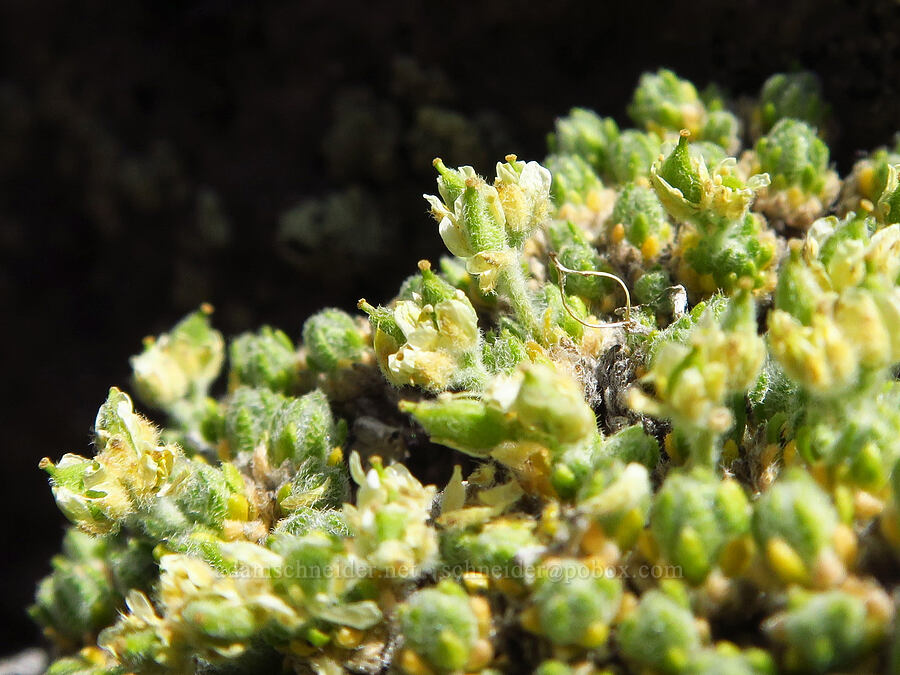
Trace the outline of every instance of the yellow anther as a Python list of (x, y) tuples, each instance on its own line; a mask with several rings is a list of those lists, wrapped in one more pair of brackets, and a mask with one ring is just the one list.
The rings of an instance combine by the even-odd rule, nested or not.
[(771, 568), (784, 583), (805, 583), (808, 579), (808, 573), (803, 560), (800, 556), (783, 538), (773, 538), (766, 544), (766, 558)]

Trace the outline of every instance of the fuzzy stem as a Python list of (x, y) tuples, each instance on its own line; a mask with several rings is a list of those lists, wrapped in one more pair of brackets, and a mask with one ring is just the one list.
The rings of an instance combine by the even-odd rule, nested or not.
[(498, 287), (501, 292), (509, 301), (518, 319), (535, 339), (539, 340), (542, 333), (541, 322), (532, 297), (527, 288), (525, 276), (517, 258), (514, 262), (505, 266), (500, 272), (498, 278)]

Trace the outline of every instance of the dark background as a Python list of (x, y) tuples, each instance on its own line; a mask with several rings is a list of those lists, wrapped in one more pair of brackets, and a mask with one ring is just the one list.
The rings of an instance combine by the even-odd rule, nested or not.
[[(204, 300), (216, 305), (215, 324), (229, 336), (270, 322), (296, 338), (305, 317), (323, 305), (352, 309), (359, 296), (385, 302), (420, 258), (440, 256), (440, 240), (420, 195), (435, 188), (429, 159), (439, 153), (450, 164), (471, 163), (485, 175), (506, 152), (541, 160), (554, 117), (579, 104), (625, 121), (623, 112), (640, 72), (666, 65), (701, 86), (717, 80), (735, 94), (753, 94), (770, 73), (799, 66), (818, 72), (841, 126), (831, 148), (843, 173), (857, 152), (889, 141), (900, 124), (897, 60), (900, 55), (900, 8), (892, 0), (771, 2), (725, 0), (655, 3), (593, 1), (442, 3), (241, 2), (237, 1), (180, 2), (0, 1), (0, 383), (0, 508), (5, 515), (0, 532), (0, 654), (40, 639), (23, 612), (61, 537), (63, 524), (37, 462), (70, 451), (89, 455), (92, 420), (110, 384), (128, 385), (128, 357), (139, 350), (142, 336), (164, 330)], [(301, 233), (286, 237), (279, 222), (300, 203)]]

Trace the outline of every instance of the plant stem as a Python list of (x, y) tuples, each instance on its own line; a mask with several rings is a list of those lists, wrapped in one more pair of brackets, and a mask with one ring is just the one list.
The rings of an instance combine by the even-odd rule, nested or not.
[(527, 288), (525, 276), (517, 258), (514, 263), (507, 265), (500, 271), (498, 279), (498, 287), (501, 292), (509, 301), (518, 319), (532, 336), (539, 341), (542, 333), (540, 320), (530, 293)]

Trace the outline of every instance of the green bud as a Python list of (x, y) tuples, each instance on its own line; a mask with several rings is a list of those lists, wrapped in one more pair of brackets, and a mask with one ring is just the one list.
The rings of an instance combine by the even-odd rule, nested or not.
[(517, 556), (540, 551), (540, 543), (534, 534), (535, 524), (533, 520), (505, 518), (486, 523), (477, 532), (465, 531), (459, 532), (451, 529), (443, 531), (441, 539), (441, 552), (445, 562), (451, 565), (466, 565), (468, 569), (499, 578), (517, 578), (523, 573), (516, 574), (516, 566), (523, 560)]
[(333, 465), (311, 457), (298, 466), (292, 480), (281, 487), (277, 496), (279, 506), (283, 512), (289, 513), (301, 509), (337, 509), (350, 498), (349, 479), (343, 463)]
[(618, 629), (619, 646), (626, 659), (637, 667), (649, 668), (662, 673), (676, 675), (685, 672), (688, 664), (701, 645), (700, 636), (690, 611), (660, 591), (648, 591), (642, 595), (640, 604), (635, 612), (623, 620)]
[(552, 179), (551, 194), (555, 203), (559, 206), (569, 203), (578, 206), (587, 205), (597, 198), (600, 191), (604, 187), (602, 181), (589, 163), (582, 156), (575, 154), (549, 155), (544, 162), (551, 173)]
[(701, 170), (705, 167), (705, 163), (699, 162), (689, 151), (688, 134), (681, 134), (675, 147), (659, 167), (658, 176), (671, 186), (680, 192), (683, 198), (690, 204), (699, 206), (702, 198), (703, 184), (707, 175)]
[(547, 437), (554, 442), (562, 444), (576, 443), (596, 433), (596, 420), (593, 412), (584, 399), (583, 392), (577, 382), (553, 368), (542, 364), (532, 364), (520, 368), (522, 379), (517, 395), (509, 410), (517, 415), (519, 423), (525, 428), (527, 434), (539, 437)]
[(253, 452), (264, 439), (264, 434), (267, 434), (273, 420), (284, 404), (284, 397), (266, 388), (240, 387), (232, 393), (224, 407), (224, 436), (229, 446), (230, 454), (235, 455), (241, 452)]
[(229, 485), (225, 474), (220, 468), (211, 466), (198, 459), (190, 459), (178, 464), (171, 477), (171, 487), (147, 506), (141, 525), (150, 537), (163, 540), (186, 534), (199, 525), (219, 531), (229, 514), (229, 500), (235, 492)]
[[(596, 249), (588, 240), (585, 233), (576, 225), (570, 221), (553, 223), (549, 231), (550, 244), (558, 253), (560, 262), (566, 267), (580, 271), (599, 271), (612, 272), (611, 268), (601, 258)], [(569, 294), (581, 296), (588, 300), (600, 300), (613, 290), (612, 281), (601, 277), (572, 275), (566, 277), (566, 290)], [(558, 284), (558, 275), (555, 267), (550, 266), (550, 278)]]
[(343, 538), (351, 534), (345, 521), (341, 510), (324, 510), (313, 507), (299, 507), (289, 515), (278, 521), (274, 531), (277, 534), (304, 536), (313, 532), (321, 532), (331, 536)]
[(728, 643), (722, 643), (714, 649), (703, 649), (692, 658), (689, 665), (685, 670), (693, 675), (775, 675), (777, 671), (772, 657), (763, 649), (752, 648), (742, 651), (735, 646)]
[(267, 387), (275, 391), (286, 392), (292, 388), (297, 378), (297, 357), (291, 340), (282, 332), (266, 326), (256, 335), (247, 333), (236, 338), (231, 344), (229, 350), (231, 368), (230, 379), (233, 387), (244, 385), (255, 387)]
[(478, 620), (464, 591), (452, 582), (444, 581), (434, 587), (414, 592), (398, 610), (399, 622), (406, 646), (434, 668), (443, 672), (464, 670), (478, 636)]
[(646, 252), (645, 259), (654, 259), (673, 240), (673, 229), (665, 210), (653, 190), (642, 185), (628, 183), (620, 191), (608, 224), (612, 227), (622, 224), (624, 231), (625, 239), (632, 245)]
[(887, 165), (887, 174), (884, 182), (884, 186), (876, 204), (875, 213), (880, 223), (885, 224), (900, 223), (900, 180), (898, 180), (898, 171), (897, 166), (891, 165)]
[(249, 639), (256, 631), (255, 619), (249, 607), (223, 605), (212, 600), (196, 600), (187, 604), (182, 611), (182, 617), (186, 624), (203, 636), (214, 640), (231, 641), (239, 641)]
[(820, 127), (828, 113), (829, 108), (822, 98), (822, 91), (820, 81), (814, 73), (806, 71), (791, 73), (779, 73), (768, 78), (762, 86), (757, 113), (761, 133), (766, 133), (778, 122), (786, 118), (790, 118), (804, 122), (814, 127)]
[(525, 343), (508, 328), (503, 328), (497, 334), (489, 333), (486, 337), (483, 346), (483, 362), (490, 372), (494, 374), (511, 372), (522, 362), (527, 358)]
[(607, 575), (606, 570), (591, 568), (581, 562), (563, 560), (543, 568), (539, 573), (540, 582), (532, 599), (537, 611), (541, 633), (556, 645), (577, 645), (593, 649), (605, 644), (609, 631), (609, 625), (618, 612), (622, 596), (622, 583), (617, 577)]
[(625, 550), (633, 546), (639, 533), (643, 529), (650, 507), (652, 491), (649, 474), (645, 466), (636, 463), (624, 464), (619, 460), (602, 461), (585, 484), (579, 489), (576, 502), (580, 511), (589, 516), (593, 522), (600, 526), (607, 537), (617, 542), (621, 549)]
[(634, 130), (626, 130), (621, 133), (611, 145), (609, 151), (607, 175), (611, 183), (618, 184), (624, 184), (648, 176), (651, 166), (658, 156), (661, 148), (660, 138), (654, 133), (647, 133)]
[(276, 467), (288, 458), (296, 467), (309, 457), (323, 461), (337, 442), (337, 431), (327, 399), (321, 391), (316, 390), (299, 398), (288, 398), (272, 420), (269, 430), (269, 459)]
[(64, 646), (81, 645), (86, 636), (95, 635), (101, 629), (112, 622), (122, 599), (112, 586), (104, 559), (108, 552), (108, 545), (106, 539), (94, 538), (71, 527), (67, 532), (63, 544), (65, 554), (55, 556), (52, 560), (53, 572), (41, 581), (37, 591), (35, 604), (29, 608), (29, 613), (57, 643)]
[(574, 107), (568, 117), (556, 119), (556, 133), (550, 135), (548, 142), (551, 152), (562, 155), (573, 155), (582, 158), (600, 175), (607, 171), (611, 145), (618, 139), (619, 131), (615, 121), (610, 118), (601, 118), (591, 111)]
[(436, 158), (433, 162), (433, 166), (437, 171), (439, 175), (437, 180), (439, 193), (446, 204), (452, 205), (464, 191), (466, 186), (466, 180), (471, 174), (470, 167), (465, 167), (460, 170), (454, 170), (447, 168), (440, 158)]
[(457, 296), (457, 289), (433, 272), (429, 261), (421, 260), (418, 265), (422, 279), (422, 299), (425, 304), (436, 305), (442, 301), (449, 300)]
[(641, 305), (650, 305), (659, 312), (667, 301), (666, 292), (673, 284), (671, 279), (666, 270), (659, 267), (655, 267), (647, 271), (635, 282), (633, 294), (634, 300)]
[(141, 539), (129, 537), (123, 540), (119, 539), (115, 545), (111, 545), (106, 556), (106, 563), (109, 569), (113, 585), (120, 595), (124, 596), (130, 589), (144, 590), (149, 588), (159, 572), (152, 554), (153, 543)]
[(670, 70), (662, 69), (654, 73), (643, 73), (627, 111), (629, 116), (636, 124), (661, 135), (668, 131), (678, 131), (685, 128), (694, 135), (700, 132), (706, 117), (706, 110), (693, 84), (680, 78)]
[(688, 582), (696, 585), (702, 583), (716, 565), (718, 557), (727, 544), (750, 530), (750, 507), (740, 486), (734, 481), (721, 481), (711, 473), (701, 470), (687, 474), (681, 473), (670, 474), (656, 495), (650, 517), (651, 530), (664, 558), (671, 563), (679, 566)]
[(304, 346), (306, 350), (308, 364), (318, 370), (331, 373), (358, 361), (362, 358), (365, 350), (365, 341), (354, 319), (343, 311), (336, 309), (325, 309), (311, 316), (304, 324), (302, 333)]
[(457, 220), (450, 229), (442, 224), (441, 235), (447, 248), (455, 255), (467, 258), (484, 251), (503, 250), (506, 246), (505, 215), (498, 192), (495, 188), (487, 184), (480, 177), (474, 176), (467, 179), (465, 188), (455, 207)]
[(878, 629), (868, 617), (864, 599), (841, 591), (832, 591), (800, 597), (784, 614), (774, 617), (765, 623), (764, 627), (774, 640), (785, 646), (784, 664), (787, 672), (820, 673), (829, 673), (851, 668), (870, 647), (874, 635)]
[(575, 671), (568, 665), (561, 661), (553, 659), (554, 660), (545, 660), (539, 665), (535, 671), (535, 675), (574, 675)]
[(782, 267), (774, 296), (775, 307), (791, 313), (805, 326), (811, 325), (818, 298), (821, 294), (821, 286), (813, 271), (807, 263), (802, 259), (800, 246), (793, 246), (790, 251), (788, 259)]
[(752, 529), (756, 541), (773, 572), (784, 581), (809, 582), (817, 559), (823, 552), (830, 551), (838, 517), (830, 499), (812, 479), (800, 472), (792, 472), (777, 482), (757, 500), (754, 506)]
[(297, 466), (310, 457), (323, 461), (332, 448), (339, 444), (338, 433), (327, 399), (323, 393), (317, 390), (298, 398), (282, 396), (266, 389), (254, 389), (242, 387), (232, 393), (225, 410), (225, 435), (232, 452), (252, 452), (261, 444), (265, 444), (269, 460), (276, 467), (286, 460)]
[(641, 424), (635, 424), (619, 431), (605, 440), (602, 447), (604, 454), (618, 459), (627, 464), (634, 462), (642, 465), (651, 471), (655, 469), (659, 460), (659, 445), (656, 439), (645, 432)]
[(811, 193), (818, 193), (823, 190), (825, 181), (824, 176), (828, 169), (829, 157), (829, 148), (818, 137), (812, 127), (802, 121), (791, 119), (784, 119), (777, 123), (768, 134), (757, 142), (756, 151), (761, 170), (770, 174), (773, 189), (779, 189), (789, 186), (796, 185)]
[[(585, 300), (579, 295), (567, 295), (566, 302), (568, 309), (563, 305), (562, 296), (559, 287), (549, 282), (544, 286), (543, 293), (546, 305), (543, 318), (543, 340), (550, 345), (569, 338), (577, 342), (580, 341), (584, 333), (584, 325), (578, 319), (586, 321), (589, 313)], [(568, 279), (579, 278), (575, 275), (570, 275), (566, 282), (566, 290), (568, 291)]]
[(841, 185), (835, 172), (829, 170), (829, 149), (809, 124), (793, 119), (782, 119), (766, 135), (757, 142), (755, 149), (758, 171), (767, 173), (771, 178), (771, 184), (758, 200), (755, 207), (771, 218), (781, 221), (792, 227), (805, 229), (831, 205)]
[(712, 143), (723, 150), (729, 155), (734, 155), (740, 147), (740, 123), (737, 117), (730, 112), (724, 110), (710, 111), (700, 132), (701, 139)]

